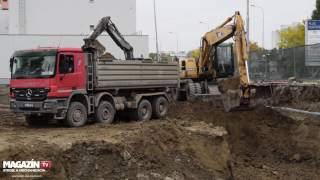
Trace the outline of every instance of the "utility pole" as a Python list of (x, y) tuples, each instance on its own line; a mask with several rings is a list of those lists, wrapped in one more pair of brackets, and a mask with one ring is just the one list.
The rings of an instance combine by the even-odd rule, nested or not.
[(247, 0), (247, 41), (248, 45), (247, 47), (249, 53), (250, 51), (250, 0)]
[(157, 56), (156, 56), (158, 63), (160, 60), (159, 48), (158, 37), (158, 31), (157, 22), (156, 7), (156, 0), (154, 0), (154, 17), (155, 27), (156, 41), (156, 46)]
[(201, 24), (203, 24), (207, 26), (207, 30), (209, 31), (210, 29), (209, 24), (203, 21), (198, 22)]
[(263, 7), (255, 5), (250, 5), (253, 7), (255, 7), (261, 10), (262, 14), (262, 46), (264, 50), (265, 48), (265, 12)]

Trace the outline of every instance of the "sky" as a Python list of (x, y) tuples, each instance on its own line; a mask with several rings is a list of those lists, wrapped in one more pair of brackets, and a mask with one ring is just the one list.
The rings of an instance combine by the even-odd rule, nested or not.
[[(200, 47), (200, 39), (205, 32), (218, 26), (228, 18), (233, 15), (235, 11), (240, 11), (244, 19), (246, 19), (246, 0), (156, 0), (158, 24), (158, 31), (160, 51), (188, 51)], [(295, 22), (300, 22), (311, 17), (312, 12), (315, 8), (316, 0), (250, 0), (250, 3), (264, 8), (265, 14), (265, 48), (271, 48), (272, 40), (272, 31), (280, 29), (280, 25), (289, 25)], [(156, 47), (153, 8), (153, 0), (137, 0), (137, 30), (143, 34), (149, 35), (150, 47), (150, 52), (155, 52)], [(262, 47), (262, 12), (259, 8), (250, 7), (250, 40), (256, 42)]]

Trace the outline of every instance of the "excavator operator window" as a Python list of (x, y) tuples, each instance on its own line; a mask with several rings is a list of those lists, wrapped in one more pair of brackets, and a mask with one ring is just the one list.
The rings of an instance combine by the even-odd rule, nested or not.
[(216, 46), (215, 57), (215, 67), (217, 74), (218, 77), (223, 78), (227, 77), (235, 75), (234, 74), (234, 69), (235, 71), (234, 62), (233, 45), (231, 44), (225, 44), (217, 47)]

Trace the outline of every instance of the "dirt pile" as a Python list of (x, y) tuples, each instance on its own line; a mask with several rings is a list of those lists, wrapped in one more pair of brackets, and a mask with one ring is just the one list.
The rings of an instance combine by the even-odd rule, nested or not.
[(187, 131), (179, 126), (173, 125), (162, 124), (159, 126), (144, 127), (140, 132), (119, 145), (115, 145), (104, 142), (94, 142), (75, 144), (71, 149), (66, 152), (64, 156), (71, 160), (68, 164), (68, 177), (79, 178), (95, 178), (110, 177), (110, 179), (123, 179), (127, 178), (138, 179), (208, 179), (215, 178), (230, 179), (232, 176), (230, 166), (230, 154), (227, 143), (222, 139), (211, 137), (213, 141), (208, 141), (206, 137), (188, 135)]
[(307, 110), (312, 111), (320, 111), (320, 86), (304, 85), (305, 86), (299, 85), (285, 85), (274, 88), (273, 94), (271, 100), (273, 106), (287, 106), (295, 108)]
[[(44, 178), (52, 179), (53, 178), (57, 179), (65, 177), (65, 174), (63, 166), (63, 160), (61, 156), (63, 153), (59, 147), (58, 149), (58, 145), (52, 144), (42, 141), (34, 141), (33, 143), (22, 146), (18, 144), (13, 144), (9, 146), (6, 150), (0, 152), (0, 162), (5, 161), (29, 161), (33, 160), (38, 161), (47, 161), (49, 160), (55, 163), (55, 164), (51, 170), (49, 170), (53, 173), (37, 174), (38, 175), (43, 175), (43, 179)], [(13, 176), (22, 174), (26, 176), (30, 175), (34, 175), (37, 173), (4, 173), (0, 168), (0, 179), (8, 179)]]
[[(23, 144), (18, 141), (12, 144), (12, 146), (0, 153), (0, 160), (52, 160), (54, 168), (47, 173), (43, 174), (45, 179), (97, 179), (101, 178), (114, 179), (200, 179), (232, 179), (231, 156), (228, 144), (225, 138), (226, 132), (223, 128), (214, 128), (202, 123), (195, 123), (195, 126), (189, 125), (182, 126), (173, 122), (163, 121), (156, 122), (144, 123), (139, 130), (126, 133), (116, 143), (110, 143), (107, 139), (100, 141), (87, 141), (78, 139), (72, 142), (72, 146), (64, 150), (57, 144), (51, 144), (46, 141), (38, 141), (34, 139), (27, 144)], [(9, 177), (13, 174), (8, 174), (0, 173), (1, 178)], [(79, 129), (79, 134), (86, 130)]]

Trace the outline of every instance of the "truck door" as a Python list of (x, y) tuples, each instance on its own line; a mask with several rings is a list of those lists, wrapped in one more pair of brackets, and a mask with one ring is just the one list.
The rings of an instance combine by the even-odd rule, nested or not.
[(77, 77), (76, 63), (76, 55), (73, 53), (60, 53), (58, 57), (59, 59), (57, 68), (58, 70), (58, 82), (59, 80), (58, 86), (58, 90), (59, 96), (69, 96), (74, 90), (78, 89), (78, 81), (79, 77)]

